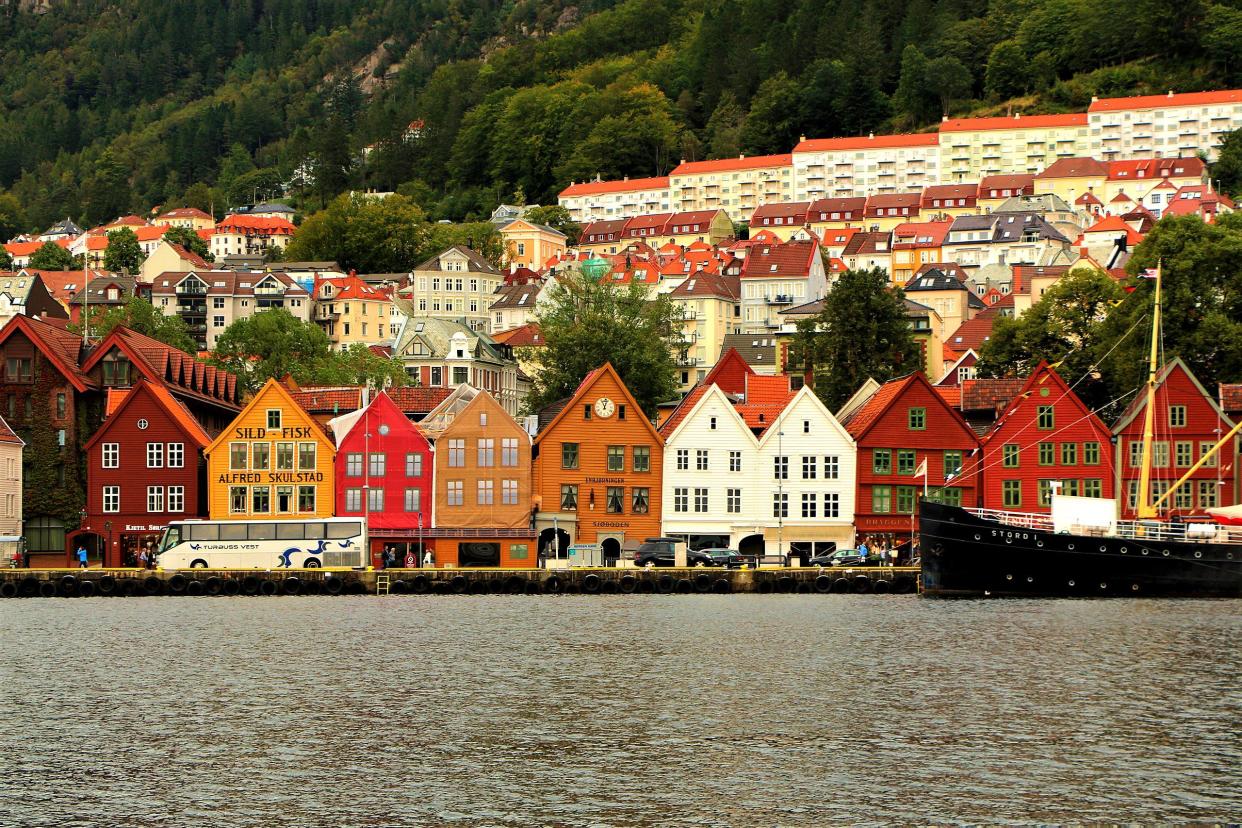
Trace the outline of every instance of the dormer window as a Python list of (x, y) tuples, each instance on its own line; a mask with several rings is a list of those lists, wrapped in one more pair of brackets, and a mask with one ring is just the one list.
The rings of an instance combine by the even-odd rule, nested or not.
[(114, 353), (106, 357), (102, 362), (102, 379), (104, 387), (129, 387), (130, 364), (129, 360), (118, 354)]

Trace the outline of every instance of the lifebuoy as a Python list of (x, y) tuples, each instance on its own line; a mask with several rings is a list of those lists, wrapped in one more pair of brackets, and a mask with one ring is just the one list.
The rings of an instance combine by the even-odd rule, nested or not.
[(329, 576), (324, 579), (324, 591), (329, 595), (339, 595), (343, 590), (344, 584), (341, 578), (334, 576)]
[(281, 585), (283, 593), (291, 596), (298, 595), (301, 591), (302, 584), (300, 579), (296, 577), (286, 577), (283, 581)]
[(729, 594), (732, 590), (732, 582), (727, 578), (721, 577), (716, 579), (713, 585), (713, 591), (719, 594)]
[(634, 576), (627, 573), (621, 577), (619, 584), (620, 591), (625, 594), (632, 594), (638, 587), (638, 579)]
[(519, 576), (513, 575), (508, 578), (506, 582), (506, 591), (510, 594), (518, 595), (524, 593), (525, 589), (526, 579)]
[(667, 594), (671, 593), (675, 589), (676, 583), (672, 576), (667, 574), (663, 574), (659, 576), (658, 583), (658, 589), (660, 593)]
[(489, 585), (487, 580), (471, 579), (469, 586), (469, 593), (477, 595), (486, 594), (489, 590)]
[(457, 594), (465, 594), (469, 587), (469, 582), (467, 578), (461, 575), (452, 577), (451, 584), (453, 592)]
[(83, 580), (78, 584), (77, 591), (79, 597), (90, 597), (95, 595), (97, 590), (95, 583), (91, 580)]
[(38, 579), (32, 576), (27, 576), (21, 581), (20, 590), (21, 597), (32, 597), (38, 594), (39, 590), (39, 583)]
[(793, 591), (795, 587), (795, 582), (792, 577), (786, 575), (779, 578), (776, 585), (777, 591), (781, 593), (789, 593)]
[(188, 581), (186, 577), (180, 573), (176, 573), (168, 579), (168, 588), (171, 594), (182, 594), (186, 589)]
[(271, 580), (264, 580), (260, 582), (259, 589), (260, 594), (267, 596), (275, 595), (278, 591), (277, 584)]
[(189, 580), (185, 589), (185, 594), (191, 596), (202, 596), (205, 592), (205, 588), (203, 582), (196, 579), (192, 580)]
[(843, 593), (851, 591), (852, 585), (849, 579), (844, 577), (839, 577), (833, 583), (833, 592), (838, 593)]
[(814, 585), (817, 592), (825, 594), (830, 592), (832, 590), (833, 580), (829, 575), (820, 575), (815, 578)]
[(347, 593), (356, 595), (367, 594), (368, 590), (365, 584), (360, 580), (355, 579), (348, 582), (346, 586)]
[(599, 592), (601, 587), (600, 577), (594, 573), (588, 573), (582, 580), (582, 589), (585, 594), (595, 594)]
[(767, 579), (759, 581), (757, 588), (758, 593), (763, 594), (771, 594), (773, 591), (773, 585), (771, 581)]
[(18, 595), (19, 589), (17, 582), (8, 580), (7, 580), (0, 584), (0, 597), (9, 598), (15, 597)]
[(695, 574), (693, 581), (696, 591), (703, 593), (708, 592), (711, 588), (712, 580), (711, 576), (704, 572)]
[(396, 594), (404, 594), (408, 593), (409, 589), (406, 579), (397, 579), (390, 584), (390, 592)]
[(561, 592), (562, 588), (562, 583), (560, 577), (556, 575), (552, 575), (545, 580), (543, 586), (545, 592), (552, 594)]
[(908, 576), (900, 576), (893, 581), (893, 592), (900, 594), (907, 594), (913, 592), (917, 586), (914, 579)]
[(125, 578), (118, 581), (116, 593), (121, 596), (130, 597), (135, 595), (141, 590), (141, 582), (135, 578)]
[(855, 577), (853, 585), (854, 592), (861, 594), (869, 592), (871, 589), (871, 582), (868, 576), (864, 575), (860, 575)]
[(101, 595), (112, 595), (116, 590), (116, 581), (114, 577), (110, 575), (103, 575), (96, 583), (97, 592)]
[(656, 590), (656, 583), (649, 579), (644, 578), (638, 582), (638, 592), (645, 594), (653, 594)]
[(541, 585), (535, 580), (527, 580), (524, 586), (524, 593), (527, 595), (536, 595), (541, 593), (542, 591)]

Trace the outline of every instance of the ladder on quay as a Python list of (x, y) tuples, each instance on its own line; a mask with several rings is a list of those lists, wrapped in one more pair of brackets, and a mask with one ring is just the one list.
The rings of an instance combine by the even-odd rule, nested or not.
[(390, 576), (385, 573), (377, 574), (376, 583), (376, 595), (389, 595), (391, 585)]

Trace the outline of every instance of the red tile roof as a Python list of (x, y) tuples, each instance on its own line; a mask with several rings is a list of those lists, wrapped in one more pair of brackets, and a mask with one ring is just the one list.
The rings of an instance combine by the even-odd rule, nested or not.
[(0, 442), (24, 445), (24, 441), (15, 433), (4, 419), (0, 416)]
[[(357, 410), (361, 404), (362, 387), (358, 386), (306, 386), (289, 392), (297, 404), (309, 413), (342, 413)], [(412, 414), (426, 414), (446, 399), (455, 389), (451, 387), (423, 386), (403, 386), (386, 389), (386, 393), (396, 406), (408, 416)]]
[(786, 374), (766, 375), (751, 373), (745, 377), (745, 403), (752, 405), (778, 405), (783, 407), (797, 392), (790, 389), (790, 376)]
[(946, 386), (936, 385), (934, 387), (936, 392), (944, 399), (946, 403), (956, 408), (960, 407), (962, 395), (962, 391), (960, 386)]
[(898, 224), (893, 231), (892, 248), (898, 250), (939, 247), (943, 244), (953, 223), (953, 219), (939, 221)]
[(990, 337), (995, 321), (999, 314), (994, 305), (959, 326), (944, 342), (944, 347), (954, 352), (960, 353), (968, 349), (978, 352), (982, 346)]
[(1202, 160), (1196, 157), (1175, 157), (1171, 158), (1151, 158), (1108, 161), (1108, 180), (1137, 180), (1141, 181), (1171, 177), (1202, 177), (1206, 171), (1206, 166)]
[(844, 198), (824, 198), (811, 202), (808, 208), (808, 217), (811, 222), (840, 220), (831, 218), (831, 213), (836, 212), (842, 215), (849, 213), (854, 217), (861, 217), (866, 207), (866, 197), (848, 197)]
[(22, 315), (16, 315), (8, 320), (0, 330), (0, 345), (10, 336), (20, 331), (55, 364), (57, 368), (79, 392), (95, 387), (96, 383), (82, 369), (80, 361), (83, 349), (81, 335), (69, 332), (66, 328), (49, 320), (39, 319)]
[(1037, 179), (1092, 177), (1106, 177), (1108, 173), (1108, 164), (1089, 157), (1060, 158), (1037, 175)]
[(955, 199), (953, 200), (964, 199), (973, 204), (977, 198), (979, 191), (979, 185), (971, 183), (963, 184), (945, 184), (926, 187), (921, 193), (921, 201), (924, 208), (931, 206), (934, 200)]
[(531, 322), (504, 332), (492, 334), (492, 338), (495, 342), (513, 347), (532, 347), (545, 345), (538, 323)]
[(705, 385), (716, 384), (727, 393), (737, 395), (745, 394), (747, 378), (756, 373), (742, 355), (734, 348), (730, 348), (720, 356), (713, 368), (701, 382)]
[(170, 210), (160, 215), (159, 218), (165, 218), (169, 219), (178, 218), (195, 218), (212, 219), (212, 217), (206, 212), (194, 207), (183, 207)]
[(1227, 413), (1232, 414), (1242, 412), (1242, 383), (1221, 383), (1219, 386), (1220, 402), (1221, 408)]
[(743, 263), (741, 278), (808, 278), (814, 258), (820, 255), (818, 245), (809, 241), (792, 241), (777, 245), (764, 245), (751, 248)]
[(910, 193), (893, 193), (872, 195), (866, 201), (866, 212), (871, 215), (873, 210), (893, 208), (911, 208), (917, 211), (921, 198), (920, 193), (914, 192)]
[(1015, 194), (1032, 194), (1035, 176), (1031, 174), (1004, 174), (983, 177), (979, 185), (979, 198), (992, 197), (987, 194), (993, 191), (1011, 190)]
[(1242, 102), (1242, 89), (1179, 93), (1170, 92), (1160, 95), (1151, 95), (1120, 98), (1109, 98), (1093, 100), (1088, 108), (1088, 112), (1097, 112), (1142, 109), (1155, 109), (1186, 106), (1199, 106)]
[(178, 394), (205, 400), (226, 408), (239, 409), (239, 390), (236, 376), (232, 373), (200, 361), (196, 357), (155, 339), (122, 326), (116, 328), (96, 346), (82, 366), (84, 373), (93, 369), (112, 348), (116, 347), (126, 354), (144, 376), (152, 382), (165, 385)]
[(750, 219), (750, 226), (762, 225), (765, 218), (772, 218), (793, 219), (789, 222), (782, 222), (782, 226), (799, 225), (805, 222), (810, 202), (804, 201), (800, 202), (776, 203), (761, 205), (754, 210)]
[(286, 219), (242, 214), (233, 214), (225, 217), (215, 228), (216, 233), (239, 233), (244, 234), (248, 231), (258, 231), (265, 234), (286, 235), (291, 235), (296, 231), (296, 227)]
[(665, 421), (659, 426), (659, 431), (666, 439), (688, 415), (710, 387), (710, 383), (702, 382), (693, 387), (681, 401)]
[(996, 117), (947, 119), (942, 122), (939, 128), (941, 132), (982, 131), (988, 130), (1027, 129), (1086, 126), (1088, 122), (1087, 112), (1050, 115), (1015, 115), (1011, 117)]
[(667, 189), (669, 185), (669, 180), (667, 176), (659, 177), (605, 181), (573, 183), (559, 193), (559, 197), (567, 197), (650, 190)]
[(192, 269), (210, 269), (211, 265), (199, 255), (178, 244), (169, 242), (169, 246), (171, 247), (181, 260), (189, 264)]
[(792, 156), (788, 154), (746, 157), (690, 162), (683, 162), (670, 172), (670, 177), (715, 172), (788, 166), (792, 166)]
[(914, 379), (915, 375), (911, 374), (885, 383), (858, 409), (848, 419), (844, 424), (847, 430), (856, 440), (873, 424), (877, 421), (893, 400), (897, 398)]
[(795, 146), (793, 153), (824, 151), (855, 150), (878, 148), (892, 148), (924, 146), (928, 147), (937, 146), (939, 141), (938, 132), (916, 134), (872, 135), (865, 137), (850, 137), (840, 138), (804, 139)]
[(391, 301), (391, 288), (387, 287), (373, 286), (356, 276), (349, 275), (344, 277), (332, 277), (320, 279), (315, 289), (326, 283), (331, 284), (337, 290), (332, 300), (351, 300), (385, 302)]
[(1022, 378), (975, 378), (962, 380), (960, 406), (963, 411), (973, 411), (992, 410), (998, 412), (1004, 409), (1015, 396), (1021, 392), (1026, 380)]

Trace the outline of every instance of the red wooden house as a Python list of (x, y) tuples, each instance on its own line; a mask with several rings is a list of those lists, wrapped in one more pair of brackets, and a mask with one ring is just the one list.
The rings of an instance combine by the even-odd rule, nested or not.
[(382, 391), (360, 409), (330, 420), (329, 426), (334, 433), (337, 450), (335, 462), (336, 488), (335, 516), (365, 516), (370, 531), (372, 560), (378, 566), (385, 546), (395, 546), (402, 560), (410, 550), (421, 560), (423, 541), (433, 525), (433, 487), (434, 459), (430, 443), (387, 394)]
[(170, 520), (205, 517), (206, 513), (205, 482), (202, 451), (212, 439), (183, 403), (177, 400), (164, 384), (140, 378), (124, 395), (86, 445), (87, 479), (86, 515), (81, 528), (69, 534), (68, 546), (89, 541), (92, 548), (103, 550), (103, 566), (134, 566), (141, 548), (155, 552), (159, 536)]
[(1109, 498), (1114, 496), (1111, 432), (1073, 392), (1045, 360), (1037, 366), (1018, 393), (1009, 403), (983, 439), (983, 507), (990, 509), (1049, 513), (1056, 482), (1060, 484), (1060, 494)]
[[(902, 537), (917, 528), (917, 504), (926, 483), (929, 497), (942, 502), (969, 507), (977, 506), (979, 439), (957, 410), (953, 409), (920, 372), (884, 384), (843, 423), (858, 445), (855, 527), (862, 537), (877, 532)], [(925, 462), (927, 477), (915, 476)]]
[[(1225, 435), (1235, 425), (1180, 359), (1176, 357), (1162, 368), (1157, 377), (1153, 425), (1153, 465), (1150, 484), (1152, 502), (1158, 499)], [(1230, 446), (1221, 450), (1176, 491), (1160, 510), (1163, 515), (1205, 515), (1205, 509), (1238, 503), (1238, 479), (1237, 458), (1239, 442), (1235, 437)], [(1120, 483), (1122, 519), (1134, 519), (1136, 511), (1141, 463), (1146, 394), (1141, 391), (1112, 429), (1117, 442), (1113, 468)]]

